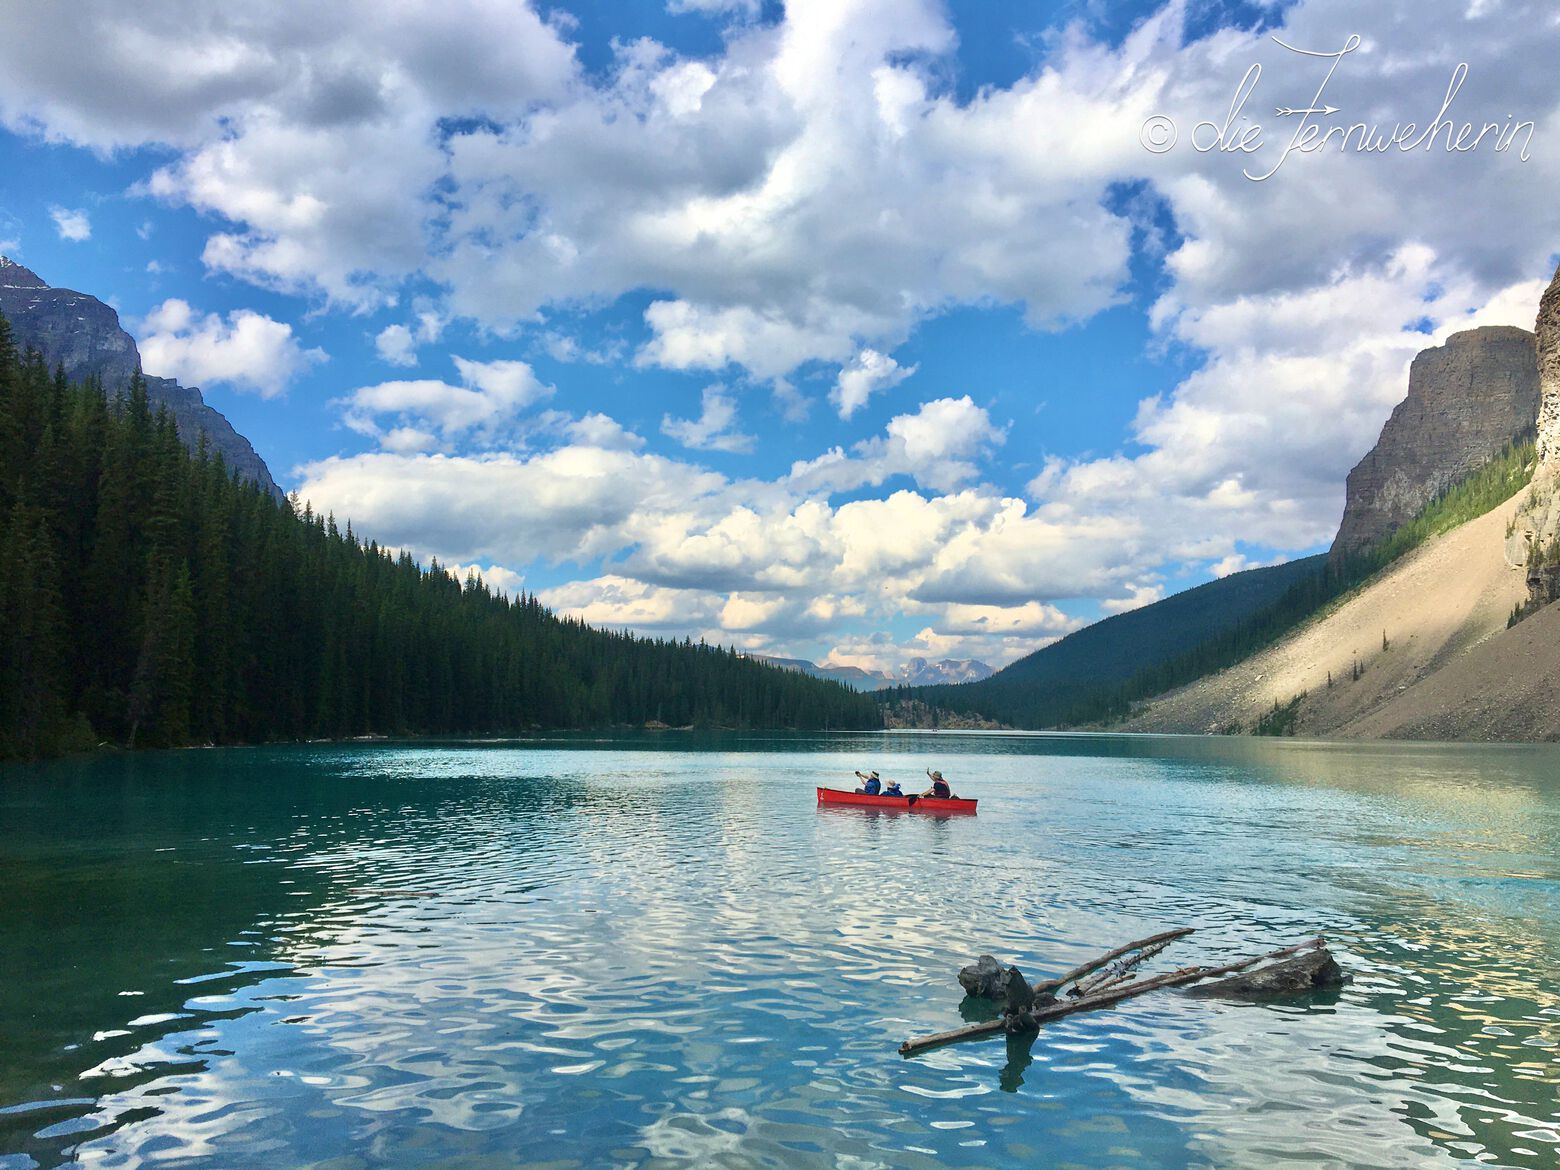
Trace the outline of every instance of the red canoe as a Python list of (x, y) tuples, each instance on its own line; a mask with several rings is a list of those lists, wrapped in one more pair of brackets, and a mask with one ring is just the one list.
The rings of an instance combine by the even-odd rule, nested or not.
[(942, 814), (976, 814), (977, 799), (937, 799), (912, 795), (902, 796), (870, 795), (822, 787), (816, 789), (818, 805), (867, 807)]

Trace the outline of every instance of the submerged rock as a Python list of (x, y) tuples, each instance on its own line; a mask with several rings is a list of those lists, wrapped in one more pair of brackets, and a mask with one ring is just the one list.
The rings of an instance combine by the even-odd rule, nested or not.
[(1348, 978), (1325, 947), (1319, 947), (1296, 956), (1253, 971), (1243, 972), (1214, 982), (1193, 987), (1187, 993), (1194, 996), (1234, 998), (1268, 998), (1303, 994), (1342, 985)]

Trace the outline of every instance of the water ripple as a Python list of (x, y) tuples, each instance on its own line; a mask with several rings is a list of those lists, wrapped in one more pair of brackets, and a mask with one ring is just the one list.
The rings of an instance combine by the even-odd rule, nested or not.
[[(7, 1052), (21, 1056), (0, 1078), (0, 1170), (30, 1166), (436, 1165), (743, 1167), (1446, 1165), (1471, 1158), (1505, 1166), (1553, 1166), (1560, 1146), (1559, 914), (1560, 794), (1549, 780), (1556, 755), (1123, 740), (841, 737), (708, 751), (666, 750), (666, 741), (276, 749), (111, 761), (108, 774), (40, 772), (28, 847), (12, 852), (26, 974), (0, 985)], [(899, 1060), (898, 1040), (958, 1021), (957, 966), (988, 950), (1039, 976), (1171, 923), (1199, 928), (1164, 959), (1229, 958), (1325, 931), (1356, 980), (1341, 995), (1294, 1005), (1228, 1005), (1161, 994), (1051, 1025), (1038, 1043), (1000, 1039)], [(915, 775), (928, 752), (983, 801), (979, 818), (944, 818), (814, 808), (810, 789), (861, 765)], [(70, 905), (112, 904), (113, 947)], [(229, 773), (221, 797), (211, 791), (212, 767)]]

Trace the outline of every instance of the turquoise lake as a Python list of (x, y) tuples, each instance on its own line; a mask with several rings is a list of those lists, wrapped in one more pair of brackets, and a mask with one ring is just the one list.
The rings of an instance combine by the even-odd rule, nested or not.
[[(994, 734), (646, 735), (480, 743), (326, 745), (125, 755), (0, 769), (0, 1166), (381, 1167), (1381, 1167), (1396, 1170), (1463, 1163), (1554, 1168), (1560, 1151), (1560, 748), (1337, 744), (1214, 739)], [(1185, 924), (1198, 930), (1152, 962), (1151, 970), (1238, 958), (1324, 934), (1353, 981), (1339, 993), (1296, 1003), (1245, 1006), (1156, 993), (1048, 1026), (1032, 1044), (996, 1037), (901, 1060), (899, 1041), (961, 1023), (957, 968), (985, 950), (1039, 979), (1134, 937)], [(816, 807), (814, 790), (868, 766), (912, 782), (938, 766), (980, 815), (952, 818)]]

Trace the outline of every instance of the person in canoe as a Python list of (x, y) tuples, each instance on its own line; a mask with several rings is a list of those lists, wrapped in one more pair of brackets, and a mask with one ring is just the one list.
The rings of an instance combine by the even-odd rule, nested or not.
[(854, 774), (863, 781), (863, 786), (855, 790), (856, 794), (877, 795), (881, 794), (882, 783), (877, 772), (873, 771), (866, 775), (858, 771)]
[(898, 781), (889, 781), (883, 789), (882, 794), (886, 796), (900, 797), (904, 796)]
[(927, 774), (931, 781), (931, 786), (919, 795), (924, 798), (940, 799), (945, 800), (954, 798), (951, 788), (940, 772), (935, 770), (928, 770)]

